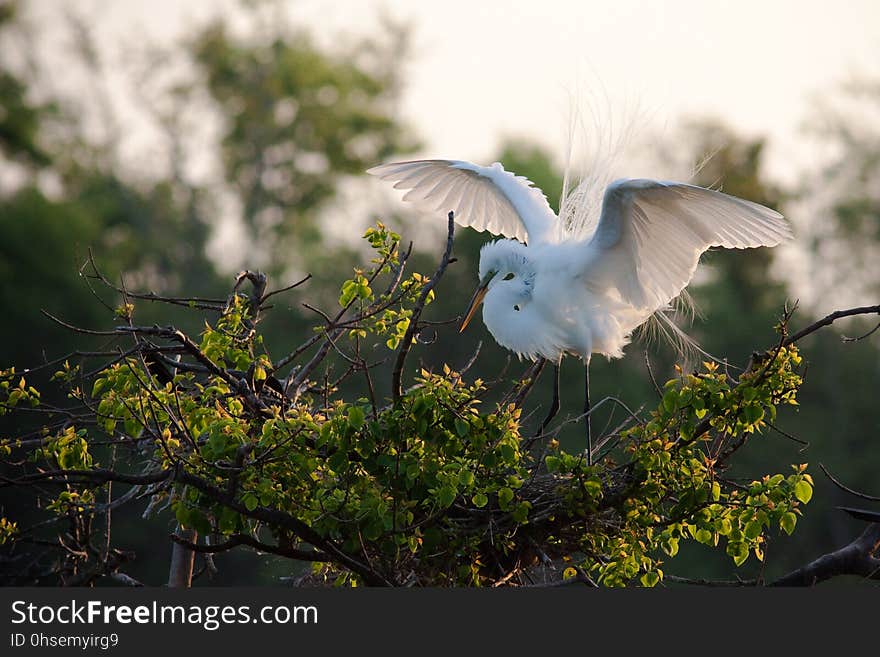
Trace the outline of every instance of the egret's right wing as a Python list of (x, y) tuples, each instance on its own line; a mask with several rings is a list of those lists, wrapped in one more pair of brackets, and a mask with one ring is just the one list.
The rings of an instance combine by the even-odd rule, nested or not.
[(487, 167), (456, 160), (417, 160), (384, 164), (371, 168), (366, 172), (395, 183), (393, 188), (409, 190), (402, 199), (410, 201), (423, 210), (445, 214), (454, 210), (456, 223), (476, 229), (535, 243), (547, 240), (556, 222), (556, 217), (542, 192), (526, 179), (504, 170), (499, 162)]
[(688, 184), (640, 179), (626, 179), (613, 182), (605, 191), (600, 219), (592, 239), (588, 244), (588, 259), (583, 273), (590, 284), (603, 288), (616, 288), (624, 301), (636, 307), (657, 311), (675, 298), (690, 281), (702, 253), (710, 247), (745, 248), (776, 245), (793, 236), (790, 227), (781, 214), (767, 207), (716, 191)]

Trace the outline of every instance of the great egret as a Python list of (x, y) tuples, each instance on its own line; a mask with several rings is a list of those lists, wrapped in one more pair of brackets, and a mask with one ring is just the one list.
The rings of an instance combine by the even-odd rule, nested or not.
[(679, 295), (692, 278), (701, 254), (710, 247), (743, 248), (774, 246), (793, 235), (782, 214), (753, 202), (690, 184), (643, 179), (619, 179), (606, 186), (598, 216), (582, 218), (580, 226), (558, 220), (543, 193), (528, 180), (507, 171), (497, 162), (487, 167), (460, 160), (418, 160), (384, 164), (368, 169), (368, 173), (393, 182), (396, 189), (410, 190), (402, 198), (427, 211), (447, 213), (454, 210), (456, 223), (507, 237), (483, 245), (480, 255), (478, 286), (459, 329), (464, 330), (482, 302), (484, 322), (497, 343), (528, 359), (546, 358), (555, 364), (554, 406), (544, 425), (558, 409), (559, 360), (568, 353), (585, 361), (585, 408), (588, 462), (592, 462), (589, 411), (589, 362), (594, 352), (612, 358), (621, 357), (632, 332)]

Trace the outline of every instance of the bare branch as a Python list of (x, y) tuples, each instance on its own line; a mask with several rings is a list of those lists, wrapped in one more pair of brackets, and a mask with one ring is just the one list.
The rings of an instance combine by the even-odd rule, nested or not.
[(880, 523), (880, 511), (876, 511), (863, 509), (859, 509), (848, 507), (842, 507), (838, 506), (837, 509), (843, 511), (852, 517), (864, 521), (876, 523)]
[(846, 343), (857, 342), (865, 339), (869, 337), (880, 329), (880, 322), (871, 329), (865, 333), (861, 335), (856, 337), (852, 337), (842, 336), (842, 341)]
[(857, 491), (846, 486), (833, 476), (830, 473), (824, 465), (825, 464), (819, 463), (820, 467), (824, 473), (831, 481), (837, 487), (851, 495), (870, 501), (880, 501), (880, 497), (870, 495)]
[(414, 336), (419, 329), (419, 319), (426, 304), (429, 295), (441, 278), (449, 264), (452, 251), (455, 225), (454, 220), (454, 211), (449, 211), (448, 216), (448, 230), (446, 246), (439, 265), (433, 276), (423, 288), (419, 298), (412, 312), (409, 325), (399, 347), (392, 374), (392, 394), (395, 405), (399, 403), (402, 396), (402, 388), (401, 383), (403, 367), (407, 356), (412, 345)]
[(833, 312), (785, 339), (782, 344), (787, 346), (820, 329), (830, 325), (838, 319), (852, 316), (870, 314), (876, 314), (880, 315), (880, 305), (853, 308), (845, 310)]
[(242, 545), (248, 546), (260, 551), (302, 561), (319, 562), (331, 561), (333, 559), (327, 554), (319, 551), (288, 548), (266, 544), (248, 535), (239, 533), (231, 535), (228, 540), (221, 543), (206, 545), (202, 545), (191, 542), (176, 534), (171, 534), (170, 538), (177, 543), (196, 553), (213, 554), (227, 551)]
[(263, 303), (270, 298), (275, 295), (283, 293), (293, 289), (303, 284), (312, 278), (312, 274), (308, 274), (302, 279), (294, 283), (270, 292), (266, 293), (262, 298)]
[(105, 469), (77, 470), (61, 469), (33, 473), (16, 478), (11, 478), (4, 476), (0, 476), (0, 488), (25, 484), (41, 481), (59, 481), (65, 483), (72, 483), (76, 481), (89, 483), (97, 486), (111, 481), (139, 485), (143, 485), (161, 482), (171, 478), (174, 472), (173, 470), (163, 470), (153, 473), (146, 473), (137, 475), (124, 473), (113, 470)]
[(841, 575), (855, 575), (880, 581), (880, 558), (874, 556), (880, 544), (880, 523), (875, 522), (869, 525), (860, 536), (847, 545), (833, 552), (823, 555), (805, 566), (789, 573), (773, 582), (768, 586), (812, 586), (822, 581)]
[(701, 578), (687, 578), (674, 575), (668, 573), (664, 575), (664, 580), (669, 582), (709, 587), (754, 587), (759, 584), (758, 580), (753, 579), (745, 580), (741, 579), (727, 580), (716, 580)]

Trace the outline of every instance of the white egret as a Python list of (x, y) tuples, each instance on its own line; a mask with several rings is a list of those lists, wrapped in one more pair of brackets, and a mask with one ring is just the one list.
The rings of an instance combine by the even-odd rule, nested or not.
[(743, 248), (774, 246), (793, 235), (788, 224), (780, 213), (753, 202), (690, 184), (642, 179), (618, 179), (605, 188), (600, 211), (581, 217), (578, 226), (557, 218), (543, 193), (528, 180), (505, 170), (499, 162), (487, 167), (459, 160), (420, 160), (382, 164), (367, 172), (394, 183), (396, 189), (410, 190), (402, 197), (426, 211), (447, 213), (454, 210), (456, 223), (507, 237), (483, 245), (480, 255), (479, 284), (459, 329), (464, 330), (482, 302), (484, 322), (497, 343), (528, 359), (546, 358), (557, 366), (553, 408), (544, 425), (558, 409), (559, 360), (568, 353), (585, 362), (587, 453), (591, 463), (589, 365), (593, 353), (619, 358), (633, 331), (656, 313), (664, 311), (691, 280), (701, 254), (710, 247)]

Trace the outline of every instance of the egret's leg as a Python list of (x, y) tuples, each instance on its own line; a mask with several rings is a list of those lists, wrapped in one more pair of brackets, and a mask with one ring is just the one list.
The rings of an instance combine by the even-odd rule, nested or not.
[(593, 460), (592, 454), (591, 421), (590, 414), (591, 410), (590, 397), (589, 372), (590, 362), (588, 358), (585, 362), (585, 398), (584, 409), (586, 430), (587, 458), (587, 464), (592, 466)]
[(560, 409), (559, 387), (560, 385), (560, 362), (555, 362), (554, 367), (553, 397), (548, 414), (543, 421), (537, 435), (542, 435), (549, 424), (556, 415)]

